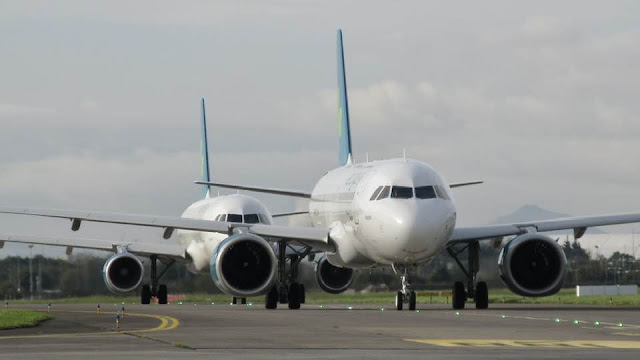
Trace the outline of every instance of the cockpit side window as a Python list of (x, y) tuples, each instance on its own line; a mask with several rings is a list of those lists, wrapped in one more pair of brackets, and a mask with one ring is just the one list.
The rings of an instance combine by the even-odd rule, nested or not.
[(416, 197), (420, 199), (430, 199), (435, 198), (437, 197), (436, 192), (433, 186), (423, 186), (419, 187), (416, 187), (415, 190)]
[(445, 189), (440, 186), (436, 185), (435, 187), (435, 191), (438, 197), (443, 199), (446, 200), (450, 200), (450, 199)]
[(260, 218), (260, 223), (266, 224), (270, 224), (270, 223), (266, 215), (262, 214), (258, 214), (259, 220)]
[(379, 186), (374, 192), (370, 199), (371, 201), (376, 200), (376, 199), (380, 192), (383, 188), (383, 186)]
[(220, 217), (219, 221), (225, 222), (226, 220), (227, 215), (225, 214), (221, 214)]
[(389, 197), (390, 190), (390, 186), (384, 186), (384, 187), (380, 193), (377, 198), (377, 200), (381, 200), (386, 198)]
[(228, 214), (227, 217), (227, 222), (242, 223), (242, 215), (238, 214)]
[(413, 188), (409, 187), (399, 186), (393, 186), (391, 192), (391, 198), (408, 199), (413, 198), (414, 194), (413, 193)]
[(251, 224), (259, 223), (259, 219), (258, 214), (245, 214), (244, 217), (244, 223)]
[(214, 221), (220, 221), (221, 214), (218, 214), (214, 219)]

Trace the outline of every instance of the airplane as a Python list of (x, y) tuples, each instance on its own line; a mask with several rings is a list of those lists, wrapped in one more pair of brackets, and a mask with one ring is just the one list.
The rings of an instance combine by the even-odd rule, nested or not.
[[(165, 228), (163, 238), (170, 239), (174, 229), (178, 231), (178, 244), (136, 243), (129, 244), (94, 240), (5, 236), (0, 241), (7, 241), (109, 250), (117, 252), (105, 265), (105, 281), (120, 285), (109, 289), (124, 292), (134, 290), (142, 282), (141, 265), (136, 255), (155, 257), (168, 261), (185, 260), (205, 269), (208, 262), (212, 280), (223, 292), (237, 297), (265, 295), (265, 308), (275, 309), (278, 303), (287, 302), (290, 309), (298, 309), (304, 301), (304, 290), (296, 279), (301, 258), (321, 253), (316, 266), (316, 278), (321, 288), (331, 293), (341, 293), (350, 287), (355, 269), (390, 266), (400, 276), (401, 288), (396, 295), (395, 306), (400, 311), (406, 304), (410, 310), (416, 310), (416, 292), (411, 288), (410, 276), (414, 269), (446, 250), (464, 272), (466, 283), (457, 280), (452, 287), (452, 308), (463, 309), (467, 301), (473, 301), (477, 309), (488, 309), (488, 290), (486, 282), (478, 281), (480, 241), (489, 241), (508, 236), (516, 236), (502, 248), (497, 265), (503, 281), (514, 292), (523, 296), (549, 296), (561, 289), (566, 272), (566, 258), (561, 246), (544, 232), (572, 229), (577, 240), (590, 227), (640, 222), (640, 213), (576, 217), (508, 224), (461, 227), (456, 225), (457, 213), (451, 189), (483, 183), (479, 181), (448, 183), (436, 169), (420, 161), (404, 158), (357, 163), (353, 161), (342, 31), (337, 31), (338, 87), (338, 166), (320, 178), (311, 192), (215, 182), (205, 179), (195, 183), (202, 185), (298, 197), (308, 199), (312, 227), (275, 226), (268, 222), (233, 222), (240, 217), (229, 217), (230, 213), (207, 206), (207, 199), (193, 205), (180, 217), (164, 217), (144, 215), (63, 210), (0, 208), (1, 213), (71, 219), (71, 229), (77, 231), (84, 221)], [(268, 214), (265, 207), (249, 208), (250, 214)], [(158, 277), (152, 260), (152, 289)], [(466, 250), (466, 263), (460, 258)]]

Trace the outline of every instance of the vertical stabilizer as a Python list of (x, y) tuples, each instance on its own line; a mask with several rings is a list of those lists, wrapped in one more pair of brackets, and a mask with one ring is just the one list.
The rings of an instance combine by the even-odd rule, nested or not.
[[(209, 160), (208, 146), (206, 121), (205, 102), (204, 97), (201, 100), (201, 141), (200, 145), (201, 151), (201, 177), (202, 181), (209, 182), (211, 181), (210, 177)], [(203, 196), (206, 198), (210, 197), (210, 186), (204, 184), (203, 191)]]
[(337, 33), (337, 49), (338, 71), (338, 123), (339, 159), (340, 165), (347, 165), (352, 163), (352, 153), (348, 103), (345, 66), (342, 36), (342, 31), (339, 29)]

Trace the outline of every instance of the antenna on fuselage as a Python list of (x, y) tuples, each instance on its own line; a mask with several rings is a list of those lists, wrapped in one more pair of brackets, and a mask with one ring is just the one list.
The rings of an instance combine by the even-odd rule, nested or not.
[(406, 161), (406, 148), (403, 148), (403, 160)]
[(366, 156), (366, 161), (368, 164), (369, 160), (369, 154), (367, 151)]

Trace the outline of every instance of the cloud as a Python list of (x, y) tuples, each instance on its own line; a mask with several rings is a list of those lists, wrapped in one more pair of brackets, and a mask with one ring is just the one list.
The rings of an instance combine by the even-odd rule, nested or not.
[(33, 117), (40, 118), (45, 117), (49, 117), (56, 113), (55, 109), (46, 107), (29, 106), (9, 104), (0, 104), (0, 120), (12, 118)]

